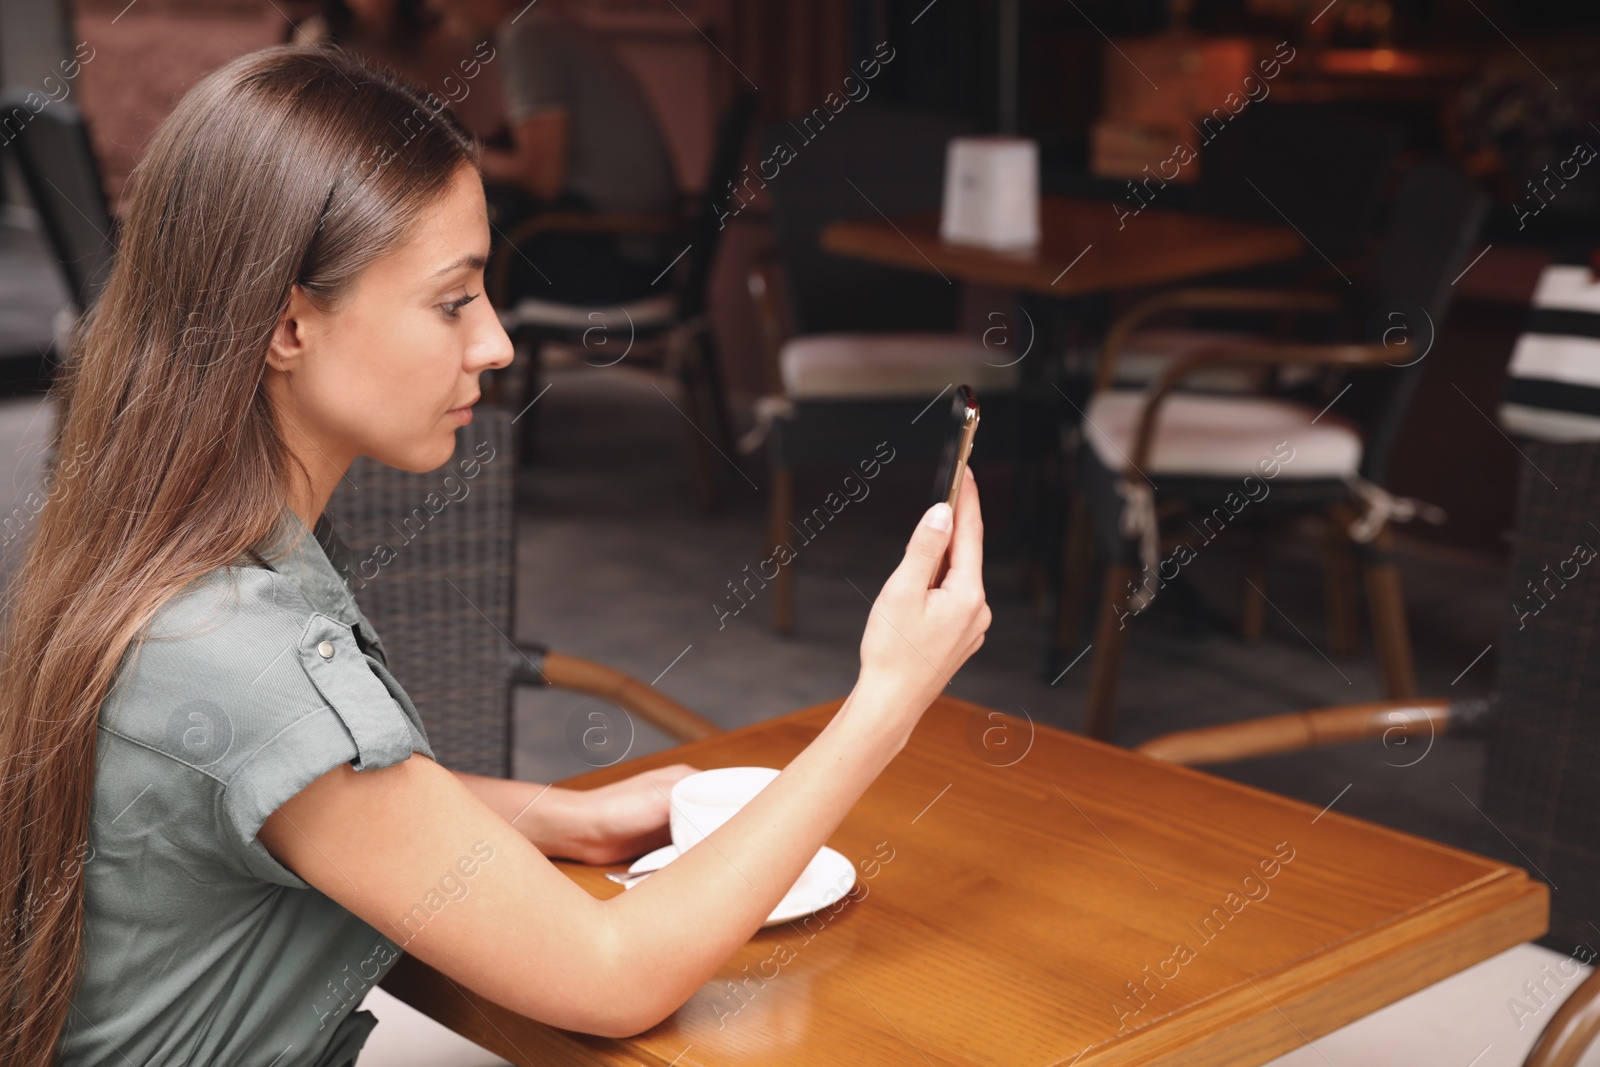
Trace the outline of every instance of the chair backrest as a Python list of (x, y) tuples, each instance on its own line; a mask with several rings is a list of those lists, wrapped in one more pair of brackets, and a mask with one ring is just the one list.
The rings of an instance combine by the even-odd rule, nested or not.
[(1466, 265), (1489, 205), (1489, 196), (1479, 183), (1458, 165), (1442, 160), (1422, 162), (1410, 168), (1401, 178), (1373, 271), (1363, 288), (1370, 310), (1398, 300), (1413, 302), (1438, 321), (1447, 316), (1459, 270)]
[(99, 170), (81, 114), (68, 100), (49, 102), (35, 113), (24, 103), (33, 93), (11, 89), (0, 97), (0, 140), (13, 151), (33, 203), (62, 270), (68, 288), (80, 312), (92, 306), (106, 280), (115, 253), (113, 225)]
[[(1429, 359), (1440, 358), (1433, 350), (1449, 311), (1456, 277), (1468, 263), (1490, 203), (1487, 192), (1459, 166), (1445, 161), (1427, 161), (1411, 167), (1400, 179), (1373, 270), (1364, 283), (1356, 306), (1367, 341), (1379, 341), (1392, 326), (1406, 329), (1411, 347), (1396, 355), (1396, 370), (1351, 374), (1349, 395), (1339, 401), (1340, 410), (1363, 423), (1367, 432), (1361, 474), (1381, 484), (1399, 428)], [(1432, 347), (1413, 358), (1409, 353), (1425, 343)]]
[(1403, 141), (1403, 131), (1394, 124), (1328, 104), (1281, 104), (1269, 99), (1247, 107), (1223, 129), (1204, 125), (1211, 139), (1201, 146), (1199, 179), (1187, 204), (1194, 210), (1280, 225), (1287, 217), (1316, 249), (1307, 253), (1307, 263), (1324, 268), (1323, 255), (1337, 262), (1364, 251), (1377, 231), (1384, 189)]
[(718, 121), (706, 186), (698, 212), (690, 227), (690, 244), (683, 281), (678, 291), (678, 315), (680, 321), (687, 321), (704, 312), (707, 306), (710, 276), (735, 191), (735, 182), (741, 178), (741, 162), (754, 120), (757, 98), (754, 91), (736, 87), (734, 96)]
[(1600, 753), (1600, 597), (1600, 538), (1594, 503), (1600, 496), (1600, 442), (1565, 443), (1521, 441), (1528, 462), (1521, 471), (1509, 582), (1509, 605), (1504, 632), (1495, 646), (1499, 659), (1497, 691), (1490, 723), (1481, 804), (1487, 822), (1473, 846), (1526, 867), (1552, 884), (1549, 946), (1563, 952), (1600, 937), (1590, 922), (1600, 922)]
[(1533, 293), (1527, 324), (1514, 344), (1498, 418), (1507, 434), (1554, 441), (1600, 440), (1600, 279), (1597, 275), (1600, 253), (1591, 240), (1565, 241), (1552, 262), (1543, 268)]
[(424, 474), (400, 471), (363, 456), (357, 459), (331, 498), (326, 512), (355, 559), (352, 583), (357, 601), (378, 632), (394, 674), (418, 708), (439, 762), (456, 770), (503, 777), (511, 773), (510, 679), (518, 658), (512, 645), (515, 535), (514, 506), (515, 462), (509, 412), (480, 404), (470, 425), (459, 429), (455, 453), (447, 465)]
[(884, 329), (953, 329), (957, 321), (959, 287), (933, 275), (881, 267), (823, 252), (817, 243), (824, 225), (837, 220), (937, 210), (941, 207), (946, 146), (950, 138), (970, 131), (965, 122), (875, 102), (846, 104), (836, 116), (823, 107), (797, 121), (765, 128), (761, 138), (762, 170), (772, 199), (777, 251), (784, 266), (797, 333)]

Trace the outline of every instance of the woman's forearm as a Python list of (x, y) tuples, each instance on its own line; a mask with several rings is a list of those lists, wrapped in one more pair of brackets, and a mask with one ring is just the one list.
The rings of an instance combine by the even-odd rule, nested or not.
[(870, 784), (904, 746), (910, 730), (892, 725), (908, 719), (888, 706), (892, 698), (870, 696), (856, 689), (819, 735), (766, 788), (702, 843), (638, 886), (607, 902), (607, 956), (620, 980), (612, 988), (639, 990), (631, 1019), (640, 1030), (650, 1027), (684, 1003), (763, 923)]
[[(861, 641), (861, 669), (856, 686), (821, 731), (765, 788), (703, 841), (629, 891), (602, 901), (573, 889), (545, 865), (517, 874), (517, 880), (535, 885), (537, 894), (525, 903), (510, 893), (479, 912), (493, 943), (459, 951), (452, 962), (483, 971), (489, 955), (498, 960), (480, 992), (525, 1015), (603, 1036), (621, 1037), (647, 1030), (681, 1007), (755, 933), (877, 776), (904, 747), (919, 718), (964, 662), (981, 646), (991, 618), (982, 589), (982, 528), (975, 481), (967, 470), (952, 534), (952, 508), (942, 502), (928, 509), (908, 543), (906, 554), (875, 599)], [(681, 764), (631, 778), (627, 800), (654, 796), (655, 806), (633, 820), (634, 828), (661, 827), (672, 785), (691, 769)], [(554, 944), (563, 963), (559, 983), (549, 982), (548, 953)], [(505, 943), (519, 916), (527, 924), (530, 941)], [(559, 897), (567, 903), (558, 918), (544, 904)], [(934, 586), (934, 576), (947, 559), (944, 581)]]
[(548, 857), (583, 859), (583, 827), (574, 802), (573, 791), (559, 786), (485, 776), (453, 770), (453, 774), (476, 796), (514, 827)]

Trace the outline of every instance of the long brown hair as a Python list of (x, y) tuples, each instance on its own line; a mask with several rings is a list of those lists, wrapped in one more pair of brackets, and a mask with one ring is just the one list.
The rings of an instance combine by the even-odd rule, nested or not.
[(126, 651), (137, 652), (143, 630), (164, 602), (207, 572), (233, 563), (275, 529), (296, 470), (262, 384), (269, 341), (296, 283), (320, 306), (335, 311), (364, 267), (404, 242), (419, 214), (445, 192), (460, 166), (479, 167), (478, 145), (440, 101), (385, 69), (328, 46), (276, 46), (242, 56), (198, 82), (161, 125), (132, 176), (117, 261), (98, 302), (73, 330), (66, 368), (52, 390), (57, 406), (54, 467), (32, 542), (14, 580), (0, 663), (0, 864), (4, 928), (0, 935), (0, 986), (8, 999), (0, 1061), (13, 1067), (50, 1065), (79, 975), (84, 931), (84, 862), (89, 837), (98, 712)]

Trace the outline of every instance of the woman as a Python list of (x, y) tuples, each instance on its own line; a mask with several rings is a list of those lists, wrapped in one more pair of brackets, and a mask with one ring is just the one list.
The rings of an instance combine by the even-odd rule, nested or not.
[[(859, 679), (840, 712), (756, 799), (697, 848), (625, 895), (600, 902), (559, 873), (546, 854), (616, 860), (665, 839), (666, 793), (682, 765), (585, 794), (455, 774), (434, 763), (420, 719), (387, 669), (381, 646), (330, 560), (344, 550), (320, 512), (356, 454), (421, 473), (444, 464), (478, 394), (478, 374), (509, 362), (512, 348), (481, 291), (489, 238), (475, 144), (446, 111), (417, 123), (422, 93), (339, 51), (285, 45), (244, 56), (199, 82), (158, 130), (132, 178), (120, 254), (100, 301), (78, 329), (59, 399), (55, 473), (10, 607), (0, 679), (0, 860), (7, 905), (0, 978), (10, 997), (0, 1061), (12, 1067), (115, 1062), (340, 1067), (353, 1061), (375, 1020), (355, 1007), (403, 949), (503, 1006), (557, 1026), (612, 1037), (647, 1029), (683, 1003), (754, 932), (888, 760), (986, 630), (977, 489), (968, 481), (953, 534), (948, 507), (930, 509), (868, 616)], [(951, 571), (939, 589), (928, 585), (947, 547)]]

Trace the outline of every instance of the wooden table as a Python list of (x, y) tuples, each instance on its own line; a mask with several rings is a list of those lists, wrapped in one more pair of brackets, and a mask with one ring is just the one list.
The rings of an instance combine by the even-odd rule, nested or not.
[(1040, 210), (1041, 244), (1027, 251), (999, 252), (941, 241), (938, 212), (833, 222), (823, 229), (821, 244), (827, 251), (883, 264), (942, 275), (974, 283), (1062, 297), (1167, 284), (1217, 272), (1264, 265), (1297, 257), (1306, 245), (1292, 228), (1177, 212), (1153, 206), (1119, 218), (1114, 202), (1128, 212), (1135, 204), (1082, 198), (1042, 197)]
[[(829, 843), (858, 864), (858, 888), (829, 911), (759, 932), (680, 1011), (644, 1035), (620, 1041), (573, 1034), (521, 1018), (481, 999), (429, 1006), (449, 1026), (517, 1064), (766, 1065), (840, 1063), (859, 1065), (1257, 1065), (1488, 957), (1546, 932), (1549, 891), (1517, 868), (1248, 787), (949, 698), (930, 709), (905, 750), (868, 791)], [(839, 705), (834, 702), (582, 776), (569, 784), (598, 785), (651, 766), (684, 760), (702, 768), (747, 764), (781, 767), (817, 734)], [(623, 892), (597, 869), (563, 862), (565, 873), (598, 897)], [(405, 1000), (406, 974), (426, 968), (406, 956), (383, 985)]]

